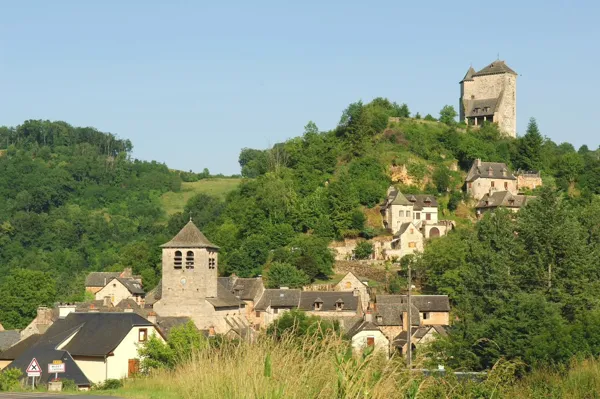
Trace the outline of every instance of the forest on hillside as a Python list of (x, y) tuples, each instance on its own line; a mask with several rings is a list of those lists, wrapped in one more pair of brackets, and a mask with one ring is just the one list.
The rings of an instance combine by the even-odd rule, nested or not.
[[(265, 276), (268, 284), (297, 286), (332, 274), (333, 256), (327, 245), (333, 240), (356, 236), (368, 240), (386, 232), (369, 218), (384, 198), (391, 181), (390, 167), (405, 166), (412, 184), (397, 184), (404, 192), (437, 194), (444, 217), (464, 219), (455, 232), (432, 242), (421, 256), (404, 260), (416, 263), (418, 281), (427, 292), (449, 293), (458, 318), (441, 353), (453, 354), (447, 361), (457, 367), (488, 368), (501, 356), (524, 358), (530, 366), (538, 362), (565, 362), (575, 354), (600, 354), (593, 332), (599, 284), (598, 195), (600, 191), (600, 152), (584, 146), (578, 149), (567, 143), (558, 144), (543, 136), (532, 118), (525, 135), (516, 139), (506, 138), (490, 123), (476, 130), (455, 122), (456, 112), (449, 106), (441, 111), (439, 121), (430, 116), (411, 115), (408, 106), (377, 98), (369, 103), (355, 102), (345, 109), (336, 128), (323, 132), (312, 122), (307, 124), (303, 135), (263, 150), (242, 148), (239, 161), (244, 181), (223, 199), (202, 194), (191, 197), (184, 210), (167, 218), (158, 197), (165, 192), (180, 190), (182, 176), (162, 164), (131, 159), (132, 143), (91, 128), (76, 128), (62, 122), (28, 121), (14, 128), (0, 128), (0, 142), (7, 146), (0, 155), (0, 264), (0, 320), (6, 328), (22, 327), (30, 321), (39, 304), (83, 299), (83, 280), (88, 271), (130, 268), (143, 276), (147, 290), (156, 284), (160, 275), (160, 245), (178, 232), (192, 213), (195, 224), (221, 249), (219, 266), (221, 275)], [(541, 170), (545, 188), (535, 193), (541, 200), (523, 210), (516, 219), (499, 212), (477, 223), (455, 211), (466, 203), (462, 188), (464, 172), (476, 158), (507, 163), (512, 169)], [(558, 331), (580, 337), (575, 343), (549, 339)], [(400, 119), (390, 124), (389, 117)]]

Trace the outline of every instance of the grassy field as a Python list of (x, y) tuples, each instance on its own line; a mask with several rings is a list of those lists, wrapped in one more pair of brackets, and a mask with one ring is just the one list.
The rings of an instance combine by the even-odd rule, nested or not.
[(162, 195), (161, 199), (167, 215), (171, 215), (177, 212), (183, 211), (184, 207), (189, 199), (196, 194), (204, 193), (223, 198), (228, 193), (238, 186), (242, 179), (238, 178), (213, 178), (197, 181), (199, 182), (186, 182), (182, 183), (182, 187), (180, 192), (168, 192)]

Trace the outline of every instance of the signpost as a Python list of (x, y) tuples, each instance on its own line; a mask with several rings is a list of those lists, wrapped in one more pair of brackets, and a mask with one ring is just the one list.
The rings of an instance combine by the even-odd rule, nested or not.
[(26, 371), (28, 378), (32, 376), (32, 388), (35, 388), (35, 377), (41, 377), (42, 371), (40, 366), (36, 358), (33, 358), (26, 370)]
[(51, 374), (55, 374), (55, 379), (58, 379), (58, 373), (64, 373), (65, 371), (65, 365), (62, 361), (58, 360), (54, 360), (52, 364), (48, 364), (48, 373)]

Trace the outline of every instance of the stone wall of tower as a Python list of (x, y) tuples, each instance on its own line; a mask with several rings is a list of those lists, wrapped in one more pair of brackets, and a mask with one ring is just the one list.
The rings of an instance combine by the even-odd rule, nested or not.
[(502, 75), (504, 83), (504, 92), (502, 97), (497, 106), (495, 117), (497, 119), (500, 130), (504, 132), (512, 137), (516, 137), (516, 133), (517, 129), (516, 124), (516, 76), (509, 74)]
[(459, 121), (465, 121), (465, 112), (463, 99), (470, 99), (473, 94), (473, 90), (475, 83), (474, 81), (464, 81), (460, 83), (461, 89), (461, 95), (459, 103)]
[[(162, 261), (162, 298), (153, 306), (160, 316), (188, 316), (196, 314), (209, 314), (213, 312), (212, 306), (206, 302), (205, 298), (217, 297), (218, 253), (213, 250), (202, 248), (163, 248)], [(186, 258), (188, 250), (194, 253), (194, 268), (186, 268)], [(176, 251), (182, 251), (182, 268), (175, 268), (175, 257)], [(210, 262), (210, 258), (214, 259), (214, 266)]]

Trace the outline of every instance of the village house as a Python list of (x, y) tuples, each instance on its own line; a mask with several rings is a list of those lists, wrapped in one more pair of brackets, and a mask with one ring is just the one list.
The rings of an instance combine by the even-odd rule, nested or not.
[(131, 278), (138, 281), (141, 285), (142, 281), (141, 276), (133, 275), (131, 268), (126, 268), (121, 272), (92, 272), (87, 275), (85, 282), (85, 287), (86, 291), (95, 294), (107, 285), (109, 281), (113, 278)]
[(139, 281), (133, 278), (115, 277), (109, 278), (107, 284), (95, 293), (96, 300), (104, 300), (104, 298), (110, 298), (110, 302), (115, 305), (124, 300), (132, 298), (138, 305), (143, 304), (145, 295), (144, 289)]
[(533, 190), (537, 188), (542, 186), (543, 184), (541, 177), (541, 171), (528, 171), (519, 169), (516, 173), (517, 183), (517, 189), (521, 192), (526, 189)]
[(475, 209), (478, 218), (482, 217), (484, 213), (494, 210), (500, 207), (508, 209), (514, 212), (516, 212), (536, 197), (517, 194), (517, 196), (507, 191), (497, 191), (490, 194), (485, 194), (477, 204)]
[(255, 306), (255, 316), (252, 321), (253, 324), (257, 330), (270, 324), (287, 311), (298, 308), (300, 301), (300, 297), (301, 291), (297, 289), (265, 289), (262, 295)]
[[(354, 327), (350, 328), (347, 334), (350, 338), (354, 349), (359, 350), (372, 345), (380, 347), (387, 342), (389, 355), (394, 351), (405, 353), (409, 326), (407, 297), (403, 295), (377, 295), (376, 303)], [(412, 337), (412, 344), (416, 346), (431, 341), (436, 336), (445, 334), (444, 328), (450, 324), (449, 314), (450, 310), (448, 295), (413, 295), (411, 302), (411, 318), (410, 322)]]
[(507, 191), (514, 195), (518, 194), (517, 179), (508, 168), (505, 163), (489, 162), (483, 162), (478, 158), (472, 165), (466, 177), (466, 185), (467, 193), (476, 200), (481, 200), (484, 195), (499, 191)]
[[(20, 352), (13, 355), (15, 359), (6, 367), (19, 369), (26, 375), (25, 371), (32, 358), (36, 358), (42, 367), (56, 360), (62, 360), (65, 364), (66, 372), (60, 378), (73, 380), (78, 387), (83, 388), (89, 387), (93, 383), (101, 383), (108, 379), (119, 379), (133, 376), (139, 372), (139, 362), (138, 347), (154, 335), (164, 341), (161, 332), (149, 321), (134, 313), (85, 313), (71, 312), (55, 321), (44, 334), (28, 337), (29, 345), (23, 344)], [(47, 382), (55, 376), (43, 372), (42, 377)], [(7, 357), (11, 354), (3, 353), (2, 357)]]
[(333, 287), (334, 291), (342, 291), (353, 292), (360, 297), (361, 303), (361, 307), (363, 310), (367, 310), (370, 300), (369, 287), (355, 275), (351, 272), (349, 272)]
[(426, 239), (443, 236), (454, 227), (452, 221), (438, 220), (438, 205), (434, 196), (430, 195), (403, 194), (392, 186), (388, 190), (388, 195), (386, 201), (381, 208), (382, 215), (384, 220), (384, 227), (388, 228), (394, 235), (392, 240), (383, 246), (382, 254), (384, 259), (399, 259), (406, 255), (412, 254), (418, 251), (423, 251)]

